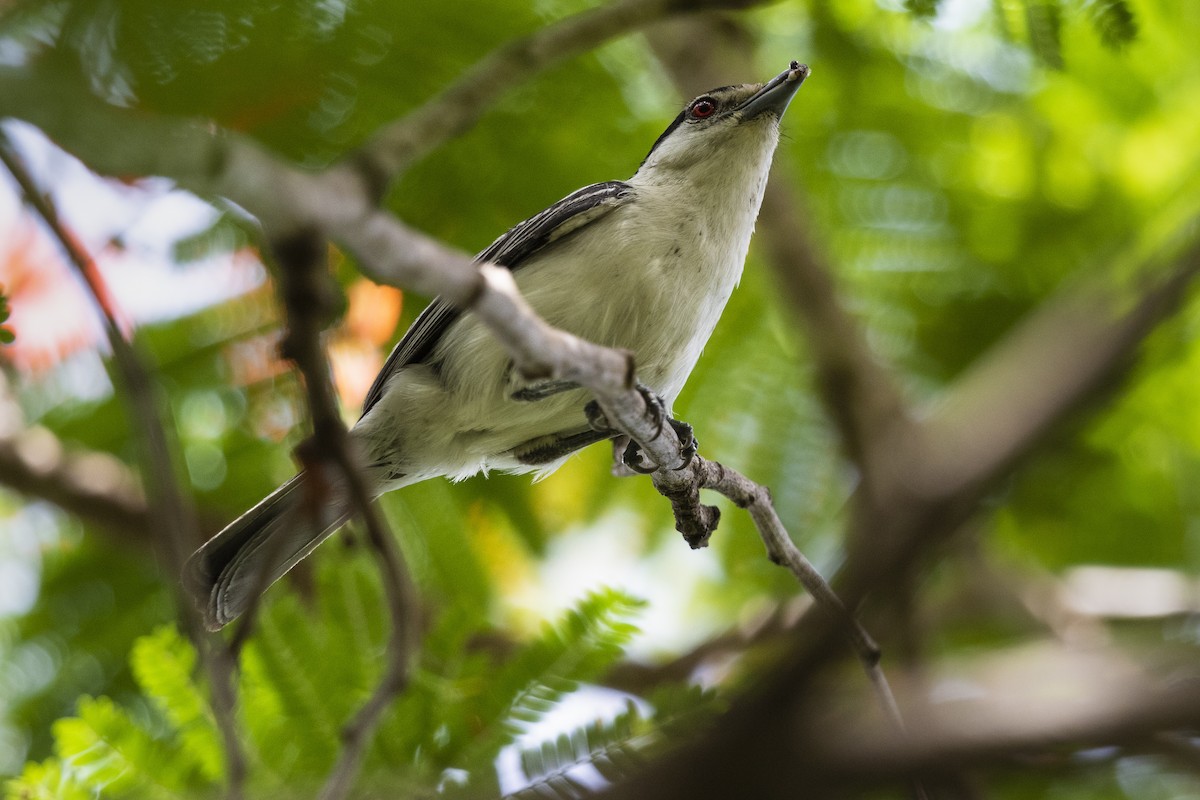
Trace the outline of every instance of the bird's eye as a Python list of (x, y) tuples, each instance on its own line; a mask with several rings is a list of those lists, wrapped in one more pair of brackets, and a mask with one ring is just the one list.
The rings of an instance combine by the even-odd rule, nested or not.
[(714, 100), (707, 98), (701, 98), (694, 102), (690, 111), (692, 117), (698, 119), (706, 118), (714, 114), (717, 110), (717, 106)]

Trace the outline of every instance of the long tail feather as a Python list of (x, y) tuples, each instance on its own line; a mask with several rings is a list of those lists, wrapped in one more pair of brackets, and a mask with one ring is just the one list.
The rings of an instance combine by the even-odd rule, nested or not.
[(205, 622), (211, 630), (218, 630), (244, 612), (256, 596), (284, 575), (347, 520), (349, 509), (346, 493), (340, 481), (311, 486), (308, 478), (302, 474), (292, 478), (203, 545), (189, 560), (185, 568), (185, 581), (196, 596), (204, 601)]

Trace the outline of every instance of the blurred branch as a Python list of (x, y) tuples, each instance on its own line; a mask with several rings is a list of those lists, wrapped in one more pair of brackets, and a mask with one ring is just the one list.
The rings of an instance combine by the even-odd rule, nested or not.
[(924, 416), (926, 420), (908, 447), (895, 449), (889, 473), (897, 478), (887, 497), (859, 501), (851, 537), (852, 551), (842, 577), (843, 591), (858, 597), (889, 575), (897, 573), (953, 533), (974, 513), (981, 498), (1003, 479), (1063, 421), (1109, 391), (1127, 374), (1145, 337), (1180, 307), (1200, 271), (1200, 243), (1197, 239), (1164, 270), (1152, 264), (1143, 269), (1141, 294), (1131, 301), (1135, 286), (1104, 287), (1096, 282), (1072, 287), (1044, 304), (961, 377)]
[[(900, 452), (916, 491), (894, 494), (886, 504), (859, 502), (853, 519), (855, 541), (839, 582), (839, 594), (849, 608), (856, 608), (868, 592), (877, 591), (957, 530), (977, 511), (979, 500), (1054, 428), (1124, 376), (1145, 336), (1179, 307), (1200, 270), (1200, 244), (1195, 244), (1131, 304), (1120, 291), (1080, 290), (1050, 303), (994, 348), (978, 374), (968, 375), (947, 393), (953, 416), (935, 416), (921, 447)], [(1054, 733), (1041, 724), (1051, 715), (1013, 713), (1002, 733), (985, 715), (967, 715), (953, 733), (927, 717), (913, 719), (905, 706), (912, 741), (888, 738), (891, 755), (856, 749), (859, 728), (849, 725), (843, 758), (854, 764), (835, 772), (831, 755), (816, 757), (829, 730), (815, 728), (808, 737), (796, 737), (795, 725), (817, 677), (843, 630), (832, 620), (816, 617), (804, 625), (788, 663), (738, 702), (712, 732), (608, 793), (608, 797), (698, 798), (727, 796), (733, 787), (755, 797), (791, 797), (801, 774), (806, 787), (821, 779), (845, 786), (862, 773), (886, 777), (868, 765), (889, 763), (885, 775), (902, 778), (930, 769), (957, 769), (962, 763), (1058, 747), (1065, 742), (1083, 744), (1144, 736), (1200, 720), (1200, 683), (1170, 681), (1156, 687), (1145, 703), (1114, 706), (1144, 678), (1096, 691), (1092, 700), (1107, 713), (1098, 718), (1062, 713), (1066, 723)], [(1015, 394), (1019, 413), (1032, 415), (1029, 423), (995, 418), (1008, 390)], [(950, 459), (962, 464), (972, 480), (937, 481)], [(983, 376), (1010, 381), (992, 386), (992, 393), (975, 394)], [(975, 437), (952, 438), (948, 432), (979, 431), (980, 451), (975, 451)], [(1027, 678), (1021, 687), (1027, 694), (1035, 683)], [(1027, 701), (1014, 708), (1030, 709)]]
[(68, 452), (62, 442), (49, 431), (40, 427), (24, 431), (13, 437), (0, 438), (0, 482), (23, 494), (48, 501), (87, 521), (96, 523), (122, 540), (143, 545), (149, 542), (152, 530), (152, 514), (140, 489), (138, 479), (117, 459), (106, 453), (94, 452)]
[[(320, 796), (324, 800), (340, 800), (350, 793), (379, 720), (393, 698), (407, 685), (410, 662), (418, 644), (419, 624), (415, 589), (395, 539), (376, 509), (349, 444), (347, 431), (339, 412), (321, 332), (332, 320), (334, 288), (327, 262), (325, 241), (313, 231), (274, 241), (273, 249), (279, 266), (279, 284), (288, 324), (281, 346), (282, 354), (293, 361), (302, 373), (314, 434), (297, 451), (308, 472), (319, 470), (325, 462), (339, 470), (347, 482), (353, 512), (364, 521), (368, 539), (377, 557), (391, 621), (387, 658), (383, 675), (373, 692), (342, 733), (343, 747)], [(242, 639), (247, 629), (244, 624), (237, 638)]]
[[(805, 699), (792, 721), (801, 732), (785, 746), (794, 758), (782, 759), (793, 780), (804, 775), (807, 786), (831, 789), (889, 780), (1039, 756), (1054, 761), (1069, 761), (1071, 751), (1110, 745), (1160, 748), (1164, 741), (1178, 740), (1173, 731), (1194, 729), (1200, 722), (1200, 676), (1193, 663), (1177, 663), (1167, 679), (1156, 679), (1144, 663), (1134, 662), (1127, 653), (1114, 649), (1076, 649), (1039, 643), (993, 653), (969, 665), (956, 665), (952, 679), (978, 688), (972, 695), (933, 705), (901, 693), (907, 717), (916, 723), (910, 736), (900, 737), (870, 714), (865, 703), (813, 693)], [(788, 775), (771, 777), (785, 783)]]
[(469, 68), (461, 77), (422, 106), (377, 133), (365, 147), (351, 158), (371, 175), (381, 195), (387, 183), (422, 157), (451, 138), (467, 130), (508, 92), (554, 64), (594, 49), (608, 40), (631, 32), (656, 20), (674, 15), (716, 8), (746, 9), (775, 0), (618, 0), (607, 5), (591, 8), (543, 27), (531, 34), (506, 43)]
[(622, 661), (615, 665), (598, 680), (599, 684), (634, 694), (645, 696), (658, 686), (690, 682), (699, 670), (705, 666), (736, 658), (756, 647), (776, 644), (786, 639), (794, 630), (804, 611), (812, 602), (811, 596), (797, 595), (788, 601), (773, 608), (767, 613), (747, 624), (737, 626), (702, 642), (692, 649), (665, 662), (649, 664), (631, 661)]
[(1176, 732), (1194, 730), (1200, 723), (1200, 675), (1193, 660), (1176, 661), (1166, 677), (1156, 678), (1148, 662), (1136, 663), (1124, 652), (1113, 649), (1082, 650), (1043, 643), (994, 652), (969, 664), (935, 668), (934, 685), (945, 679), (974, 690), (934, 704), (902, 682), (896, 686), (909, 731), (901, 736), (865, 696), (846, 693), (843, 684), (811, 675), (785, 697), (776, 695), (769, 704), (764, 693), (755, 700), (753, 716), (740, 704), (697, 745), (686, 746), (652, 765), (644, 773), (603, 793), (604, 798), (704, 799), (737, 796), (790, 799), (800, 785), (811, 796), (856, 796), (871, 787), (962, 772), (969, 768), (1010, 762), (1070, 763), (1073, 752), (1107, 745), (1158, 750), (1181, 743)]
[[(113, 301), (108, 294), (93, 258), (60, 221), (54, 204), (39, 189), (5, 134), (0, 130), (0, 159), (19, 185), (24, 200), (43, 221), (89, 289), (104, 321), (106, 333), (118, 371), (131, 424), (141, 454), (142, 472), (151, 500), (149, 510), (154, 542), (170, 575), (179, 576), (188, 551), (198, 539), (195, 512), (177, 486), (175, 465), (164, 422), (167, 412), (138, 353), (121, 331)], [(236, 730), (232, 684), (233, 664), (219, 649), (209, 647), (190, 598), (181, 591), (179, 606), (182, 621), (214, 685), (213, 709), (225, 751), (228, 797), (235, 800), (242, 796), (245, 764)]]
[(1161, 744), (1164, 732), (1193, 728), (1200, 723), (1200, 677), (1194, 662), (1177, 664), (1167, 679), (1156, 679), (1145, 665), (1116, 649), (1078, 649), (1043, 643), (994, 652), (974, 663), (954, 668), (953, 679), (979, 688), (977, 692), (950, 702), (929, 704), (916, 697), (905, 703), (906, 713), (919, 723), (912, 735), (902, 738), (861, 711), (846, 713), (846, 705), (812, 695), (806, 703), (804, 746), (807, 756), (834, 785), (940, 771), (966, 764), (980, 764), (1040, 753), (1047, 754), (1106, 745)]

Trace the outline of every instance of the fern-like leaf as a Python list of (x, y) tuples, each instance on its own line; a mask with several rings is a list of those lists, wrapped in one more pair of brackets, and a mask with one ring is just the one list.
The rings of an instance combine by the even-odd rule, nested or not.
[(76, 717), (59, 720), (54, 727), (57, 754), (65, 777), (75, 783), (98, 790), (103, 797), (133, 797), (169, 800), (186, 797), (198, 766), (188, 760), (187, 755), (169, 743), (153, 737), (124, 711), (106, 698), (81, 700)]
[(613, 783), (625, 778), (672, 742), (695, 734), (702, 724), (716, 709), (715, 695), (696, 687), (665, 687), (652, 698), (653, 711), (644, 716), (633, 703), (610, 722), (598, 722), (559, 736), (521, 753), (521, 765), (529, 784), (504, 798), (511, 800), (576, 800), (592, 793), (591, 789), (581, 784), (577, 773), (581, 768), (591, 767), (606, 781)]
[(522, 770), (530, 784), (506, 796), (506, 800), (544, 800), (549, 797), (563, 800), (575, 800), (590, 793), (572, 773), (584, 767), (592, 767), (608, 781), (616, 780), (643, 763), (644, 759), (640, 752), (648, 747), (655, 736), (631, 704), (626, 712), (607, 723), (599, 722), (559, 736), (521, 753)]
[[(638, 630), (630, 621), (644, 606), (645, 602), (616, 590), (605, 589), (589, 594), (557, 624), (546, 626), (540, 637), (527, 645), (489, 678), (484, 691), (459, 723), (445, 754), (450, 762), (468, 769), (489, 765), (500, 749), (543, 717), (564, 695), (577, 689), (581, 682), (594, 678), (621, 656), (627, 643)], [(455, 747), (455, 742), (465, 743), (467, 748)]]
[(224, 773), (224, 757), (219, 733), (207, 702), (192, 679), (196, 666), (196, 653), (173, 627), (163, 626), (150, 635), (140, 638), (134, 645), (131, 657), (131, 667), (138, 684), (176, 731), (183, 749), (196, 761), (204, 778), (213, 782), (219, 781)]
[[(248, 644), (243, 657), (242, 694), (246, 720), (254, 741), (259, 744), (263, 761), (282, 776), (322, 776), (331, 766), (339, 748), (341, 727), (369, 692), (379, 670), (384, 646), (378, 585), (364, 559), (347, 558), (318, 571), (318, 619), (292, 595), (280, 595), (263, 610), (254, 639)], [(360, 618), (348, 619), (337, 616), (345, 613), (362, 614)], [(295, 736), (294, 731), (304, 731), (304, 736)]]

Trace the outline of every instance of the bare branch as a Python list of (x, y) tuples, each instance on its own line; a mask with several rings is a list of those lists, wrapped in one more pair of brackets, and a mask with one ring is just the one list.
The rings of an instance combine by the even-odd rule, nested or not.
[(1042, 642), (991, 654), (972, 663), (953, 665), (954, 679), (978, 687), (978, 693), (946, 703), (928, 704), (921, 698), (905, 699), (906, 713), (921, 724), (910, 736), (901, 738), (860, 711), (846, 714), (846, 702), (839, 708), (810, 697), (806, 719), (808, 757), (822, 764), (832, 780), (858, 780), (940, 770), (966, 763), (975, 764), (1061, 749), (1155, 741), (1160, 733), (1200, 724), (1200, 676), (1192, 665), (1179, 664), (1165, 680), (1124, 652), (1113, 649), (1076, 649)]
[[(903, 731), (906, 727), (886, 677), (880, 667), (880, 649), (871, 636), (852, 615), (819, 572), (794, 544), (775, 511), (769, 490), (721, 464), (695, 456), (685, 469), (679, 470), (659, 469), (652, 475), (656, 489), (671, 500), (678, 522), (677, 527), (688, 537), (687, 525), (703, 517), (696, 509), (700, 507), (698, 489), (711, 489), (723, 495), (750, 514), (773, 563), (786, 567), (813, 598), (816, 606), (836, 621), (851, 643), (885, 712), (898, 730)], [(705, 542), (717, 523), (714, 515), (710, 528), (692, 532), (694, 536)]]
[[(971, 694), (935, 704), (899, 685), (904, 716), (913, 723), (911, 732), (901, 736), (875, 712), (872, 702), (826, 684), (809, 685), (799, 702), (755, 705), (753, 712), (738, 718), (749, 726), (752, 720), (770, 736), (748, 742), (723, 729), (719, 753), (709, 744), (669, 758), (670, 772), (639, 778), (615, 788), (605, 797), (708, 798), (735, 796), (790, 798), (798, 785), (814, 797), (854, 795), (870, 786), (942, 775), (971, 767), (1013, 761), (1067, 762), (1072, 751), (1107, 745), (1157, 747), (1174, 731), (1200, 725), (1200, 675), (1193, 664), (1178, 664), (1165, 680), (1124, 652), (1113, 650), (1081, 650), (1041, 643), (994, 653), (968, 664), (939, 665), (935, 672), (975, 689)], [(704, 774), (678, 779), (689, 764)], [(738, 786), (736, 795), (722, 793)]]

